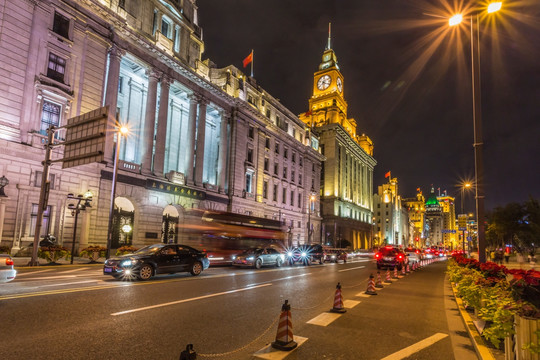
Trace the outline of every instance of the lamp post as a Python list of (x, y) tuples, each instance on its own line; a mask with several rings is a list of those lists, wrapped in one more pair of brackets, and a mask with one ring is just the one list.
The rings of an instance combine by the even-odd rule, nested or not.
[[(486, 259), (485, 246), (484, 206), (484, 190), (483, 185), (484, 181), (483, 154), (482, 150), (483, 146), (482, 132), (480, 78), (480, 56), (479, 15), (477, 11), (475, 14), (470, 17), (471, 62), (471, 69), (473, 113), (474, 139), (473, 143), (475, 159), (475, 178), (476, 202), (477, 224), (478, 256), (480, 263), (485, 263)], [(503, 3), (499, 2), (490, 3), (487, 9), (488, 14), (500, 10)], [(460, 14), (452, 17), (449, 21), (450, 26), (458, 25), (463, 20), (463, 16)], [(475, 30), (473, 23), (477, 24)]]
[(311, 219), (311, 211), (312, 203), (315, 199), (315, 195), (312, 194), (309, 198), (308, 207), (308, 244), (311, 244), (311, 234), (312, 236), (311, 222), (310, 217)]
[(114, 160), (113, 169), (113, 173), (112, 184), (110, 205), (109, 218), (107, 238), (107, 243), (106, 258), (110, 258), (110, 253), (112, 242), (112, 228), (115, 196), (116, 190), (117, 174), (119, 155), (122, 135), (127, 136), (129, 131), (126, 126), (122, 126), (117, 129), (117, 136), (115, 156)]
[(5, 213), (5, 209), (6, 205), (4, 201), (4, 199), (8, 198), (4, 191), (4, 187), (8, 185), (9, 184), (9, 180), (3, 175), (0, 179), (0, 241), (2, 237), (4, 223)]
[(75, 249), (76, 234), (77, 228), (78, 216), (80, 212), (91, 206), (90, 202), (92, 201), (91, 192), (89, 196), (87, 191), (84, 196), (80, 194), (76, 197), (71, 193), (67, 195), (68, 199), (77, 201), (75, 204), (71, 202), (68, 206), (69, 209), (72, 210), (72, 214), (75, 218), (74, 219), (74, 224), (72, 245), (71, 254), (71, 259), (70, 264), (73, 264), (74, 253)]

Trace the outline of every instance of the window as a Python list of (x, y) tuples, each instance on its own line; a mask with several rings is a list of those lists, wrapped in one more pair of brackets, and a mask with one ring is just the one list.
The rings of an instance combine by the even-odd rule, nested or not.
[(292, 130), (292, 135), (295, 139), (296, 137), (296, 130), (294, 127)]
[(295, 180), (295, 171), (293, 170), (291, 170), (291, 182), (294, 182)]
[(249, 148), (247, 150), (247, 162), (249, 163), (253, 163), (253, 149)]
[(248, 133), (248, 137), (251, 139), (255, 138), (254, 137), (254, 128), (251, 126), (249, 126)]
[(294, 151), (292, 154), (292, 162), (295, 163), (296, 163), (296, 154)]
[(278, 186), (279, 185), (275, 184), (273, 186), (273, 201), (277, 202), (278, 192)]
[(119, 0), (119, 4), (118, 6), (123, 9), (125, 9), (125, 0)]
[(266, 137), (265, 142), (265, 147), (266, 149), (270, 149), (270, 138), (268, 137)]
[(278, 162), (274, 162), (274, 175), (278, 176), (276, 175), (278, 175), (278, 171), (279, 167)]
[(54, 17), (53, 28), (53, 32), (67, 39), (69, 39), (69, 35), (70, 19), (61, 14), (57, 12), (55, 12)]
[(297, 223), (297, 227), (300, 228), (301, 228), (301, 223), (299, 220)]
[(298, 193), (298, 198), (297, 205), (300, 209), (302, 206), (302, 194), (300, 193)]
[(284, 148), (284, 152), (283, 155), (286, 160), (288, 157), (288, 149), (286, 148)]
[(270, 118), (271, 114), (271, 113), (270, 109), (266, 109), (266, 117), (269, 118)]
[(302, 168), (303, 164), (303, 158), (301, 157), (299, 157), (299, 166), (301, 166)]
[[(40, 130), (40, 134), (47, 135), (47, 129), (51, 126), (59, 126), (60, 121), (61, 107), (60, 105), (55, 104), (48, 101), (44, 100), (42, 110)], [(55, 137), (57, 133), (56, 132)]]
[(170, 22), (164, 18), (162, 18), (161, 31), (161, 33), (167, 37), (167, 38), (172, 39), (172, 27)]
[(294, 195), (295, 195), (293, 190), (291, 190), (290, 197), (290, 205), (293, 206), (294, 206)]
[(64, 77), (66, 64), (66, 60), (52, 53), (49, 53), (49, 57), (47, 73), (47, 77), (48, 77), (59, 82), (64, 82)]
[(312, 172), (315, 172), (315, 163), (312, 163)]
[[(37, 171), (35, 172), (34, 183), (34, 187), (41, 187), (42, 175), (43, 175), (42, 171)], [(50, 185), (49, 187), (50, 189), (54, 189), (55, 179), (55, 175), (50, 173), (49, 174), (49, 181)]]
[(301, 185), (302, 185), (302, 174), (299, 174), (298, 177), (298, 184)]
[(276, 142), (275, 145), (275, 153), (278, 154), (279, 154), (279, 143)]
[(287, 179), (287, 174), (288, 170), (286, 166), (284, 166), (283, 169), (283, 178), (286, 179)]
[(264, 171), (267, 172), (269, 171), (269, 160), (270, 159), (266, 158), (264, 160)]
[(314, 191), (314, 180), (312, 177), (311, 184), (311, 191)]
[(246, 175), (246, 185), (245, 189), (246, 193), (251, 193), (252, 191), (253, 173), (249, 172), (247, 172)]
[(263, 198), (266, 199), (268, 198), (267, 194), (268, 190), (268, 181), (264, 181), (263, 184)]
[[(51, 211), (51, 206), (47, 206), (45, 211), (43, 213), (43, 217), (41, 231), (40, 236), (45, 236), (49, 233), (50, 229), (50, 220), (49, 222)], [(37, 215), (39, 204), (32, 204), (31, 212), (30, 225), (30, 231), (29, 236), (35, 236), (35, 231), (37, 220)]]
[(284, 186), (282, 189), (282, 203), (285, 204), (286, 204), (286, 189)]
[(124, 80), (123, 76), (120, 76), (119, 78), (118, 87), (118, 91), (121, 95), (123, 92), (123, 78)]

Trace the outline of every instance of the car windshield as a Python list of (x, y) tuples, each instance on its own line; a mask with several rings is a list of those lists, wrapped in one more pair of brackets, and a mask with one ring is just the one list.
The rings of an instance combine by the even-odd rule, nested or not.
[(242, 253), (242, 255), (249, 255), (261, 253), (262, 249), (256, 248), (253, 248), (245, 250)]
[(163, 248), (164, 245), (157, 244), (159, 245), (152, 245), (146, 246), (134, 252), (133, 254), (138, 255), (149, 255), (154, 254)]

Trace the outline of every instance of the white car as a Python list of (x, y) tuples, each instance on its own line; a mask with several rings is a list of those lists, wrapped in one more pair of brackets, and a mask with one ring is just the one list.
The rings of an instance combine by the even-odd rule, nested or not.
[(15, 277), (17, 272), (14, 268), (14, 264), (13, 260), (10, 255), (4, 254), (0, 254), (0, 283), (12, 281)]

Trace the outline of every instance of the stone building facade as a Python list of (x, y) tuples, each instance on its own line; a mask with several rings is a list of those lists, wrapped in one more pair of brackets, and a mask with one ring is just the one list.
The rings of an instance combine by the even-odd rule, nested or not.
[[(109, 112), (103, 162), (64, 169), (54, 163), (49, 176), (50, 192), (41, 235), (54, 234), (61, 243), (71, 242), (75, 222), (68, 207), (67, 193), (92, 193), (92, 207), (79, 215), (78, 246), (106, 244), (116, 141), (120, 141), (117, 184), (113, 220), (113, 248), (131, 244), (138, 246), (163, 241), (177, 241), (176, 224), (180, 223), (186, 209), (200, 208), (279, 218), (290, 228), (291, 240), (305, 242), (306, 223), (311, 216), (306, 204), (311, 192), (319, 194), (318, 176), (323, 158), (310, 139), (319, 140), (306, 130), (303, 123), (272, 97), (234, 68), (218, 69), (208, 60), (200, 60), (204, 49), (195, 0), (50, 0), (5, 0), (0, 19), (0, 55), (2, 63), (0, 86), (4, 91), (0, 92), (0, 174), (10, 180), (1, 204), (0, 222), (3, 226), (0, 244), (11, 246), (13, 254), (33, 242), (47, 129), (52, 126), (61, 128), (55, 132), (55, 142), (59, 144), (64, 140), (66, 120), (103, 106), (108, 106)], [(278, 175), (264, 169), (267, 157), (270, 164), (278, 163)], [(63, 157), (63, 145), (53, 149), (53, 161)], [(130, 128), (127, 136), (117, 136), (120, 123)], [(317, 199), (314, 203), (315, 223), (320, 222)], [(279, 190), (278, 200), (274, 201), (274, 186)], [(271, 149), (265, 147), (268, 137)]]

